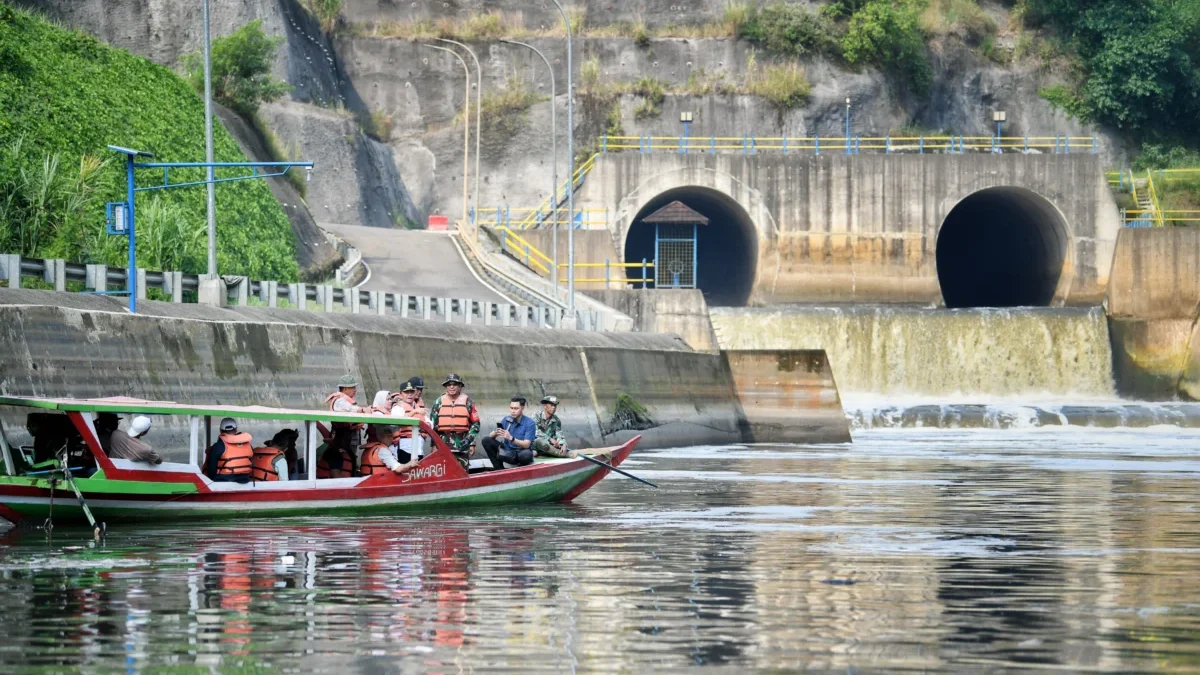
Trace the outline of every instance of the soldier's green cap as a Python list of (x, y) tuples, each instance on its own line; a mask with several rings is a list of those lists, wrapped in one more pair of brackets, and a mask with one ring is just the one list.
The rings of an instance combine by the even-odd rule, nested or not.
[(545, 404), (549, 403), (555, 406), (559, 405), (559, 399), (555, 396), (551, 395), (547, 395), (541, 399), (540, 403)]
[(358, 379), (353, 375), (348, 374), (340, 378), (338, 385), (341, 388), (358, 387), (359, 385)]

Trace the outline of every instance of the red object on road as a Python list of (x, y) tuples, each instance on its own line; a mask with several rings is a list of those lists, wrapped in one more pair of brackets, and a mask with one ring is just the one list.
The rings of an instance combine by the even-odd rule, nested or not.
[(449, 221), (448, 216), (442, 215), (430, 215), (428, 218), (428, 229), (432, 231), (449, 231)]

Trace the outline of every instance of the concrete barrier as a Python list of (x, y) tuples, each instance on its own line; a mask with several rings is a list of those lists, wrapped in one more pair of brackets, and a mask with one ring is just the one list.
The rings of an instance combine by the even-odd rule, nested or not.
[[(436, 397), (443, 375), (454, 371), (466, 378), (468, 393), (479, 403), (486, 430), (505, 413), (511, 395), (526, 395), (534, 405), (543, 394), (554, 393), (563, 401), (559, 411), (571, 442), (580, 447), (607, 445), (641, 432), (647, 447), (700, 443), (716, 444), (742, 441), (744, 424), (726, 362), (720, 355), (693, 352), (673, 335), (620, 334), (459, 325), (368, 314), (347, 315), (247, 307), (218, 308), (147, 301), (138, 316), (125, 313), (118, 298), (8, 289), (0, 291), (0, 393), (87, 398), (120, 395), (159, 400), (317, 408), (342, 374), (355, 373), (363, 379), (359, 402), (368, 403), (377, 389), (392, 389), (411, 376), (422, 375), (430, 385), (426, 399)], [(623, 429), (612, 420), (622, 393), (644, 406), (651, 421), (644, 429)], [(805, 439), (815, 442), (829, 439), (813, 433)]]
[(727, 360), (731, 378), (743, 411), (746, 435), (752, 442), (803, 442), (812, 438), (821, 438), (831, 442), (850, 442), (850, 432), (830, 366), (824, 350), (754, 350), (720, 352)]
[(1197, 321), (1200, 311), (1200, 230), (1185, 228), (1126, 228), (1118, 236), (1107, 300), (1115, 382), (1118, 393), (1124, 396), (1153, 400), (1181, 398), (1200, 400), (1200, 327)]
[(701, 291), (697, 289), (614, 289), (610, 290), (584, 290), (586, 294), (631, 317), (634, 321), (636, 330), (644, 332), (674, 333), (680, 336), (695, 350), (715, 352), (719, 350), (706, 302)]

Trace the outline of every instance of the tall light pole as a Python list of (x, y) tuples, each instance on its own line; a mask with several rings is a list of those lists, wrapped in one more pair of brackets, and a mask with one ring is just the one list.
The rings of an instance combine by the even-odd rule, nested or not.
[(558, 287), (558, 258), (557, 235), (558, 224), (557, 181), (557, 142), (556, 119), (556, 88), (553, 68), (545, 55), (539, 50), (527, 43), (501, 38), (501, 42), (522, 46), (531, 50), (543, 60), (549, 70), (551, 90), (552, 144), (552, 190), (550, 194), (550, 202), (553, 214), (552, 227), (553, 267), (553, 283), (557, 295)]
[(574, 186), (573, 115), (573, 99), (574, 95), (573, 80), (573, 50), (570, 20), (559, 0), (551, 0), (558, 9), (564, 21), (567, 35), (567, 75), (568, 97), (568, 154), (569, 158), (568, 167), (568, 245), (568, 312), (574, 318), (575, 312), (574, 215)]
[(846, 153), (847, 155), (851, 154), (850, 129), (850, 116), (851, 100), (849, 96), (845, 100), (846, 105), (845, 122), (845, 133)]
[(208, 241), (207, 264), (207, 274), (209, 279), (216, 279), (218, 274), (217, 265), (215, 215), (215, 195), (214, 170), (211, 165), (214, 161), (214, 151), (212, 117), (211, 52), (211, 41), (209, 0), (203, 0), (204, 79), (205, 97), (204, 122), (205, 132), (207, 172), (207, 237)]
[[(466, 62), (458, 53), (451, 49), (430, 44), (420, 43), (421, 46), (449, 53), (459, 60), (464, 70), (465, 82), (465, 97), (463, 106), (464, 126), (463, 192), (462, 199), (462, 218), (464, 226), (468, 221), (469, 140), (470, 122), (469, 116), (470, 110), (470, 73)], [(478, 239), (478, 228), (476, 224), (475, 231)]]
[[(480, 142), (481, 136), (481, 108), (482, 86), (482, 72), (480, 63), (472, 50), (463, 43), (443, 38), (436, 38), (440, 41), (456, 45), (463, 49), (470, 55), (476, 66), (477, 78), (476, 105), (476, 137), (474, 191), (473, 198), (475, 216), (477, 221), (479, 217)], [(478, 226), (475, 227), (477, 242), (478, 240)]]

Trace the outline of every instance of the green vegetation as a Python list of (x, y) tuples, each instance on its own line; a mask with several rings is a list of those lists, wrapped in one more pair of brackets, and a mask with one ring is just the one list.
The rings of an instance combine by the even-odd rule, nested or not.
[(655, 423), (650, 416), (647, 408), (631, 395), (621, 392), (618, 396), (612, 411), (612, 415), (607, 425), (609, 433), (621, 430), (644, 430), (654, 427)]
[[(0, 1), (0, 140), (0, 251), (35, 257), (59, 257), (74, 261), (124, 266), (125, 238), (104, 235), (104, 202), (124, 200), (124, 163), (104, 148), (109, 143), (151, 151), (159, 161), (196, 161), (204, 157), (203, 104), (187, 82), (165, 68), (106, 45), (81, 32), (64, 29)], [(222, 271), (265, 279), (295, 281), (297, 273), (292, 230), (286, 216), (262, 180), (222, 184), (217, 189), (219, 259)], [(202, 272), (203, 246), (189, 235), (205, 221), (205, 191), (201, 188), (182, 188), (139, 196), (139, 264), (152, 270), (181, 264), (186, 272)], [(234, 140), (219, 124), (213, 131), (217, 161), (246, 161)], [(203, 180), (202, 170), (174, 170), (172, 181)], [(161, 182), (162, 176), (146, 172), (138, 178), (145, 186)]]
[(746, 92), (759, 96), (771, 102), (783, 111), (806, 103), (811, 93), (811, 86), (804, 69), (797, 63), (774, 64), (763, 67), (758, 65), (752, 57), (747, 69)]
[(993, 20), (985, 13), (976, 0), (930, 0), (920, 15), (920, 25), (927, 34), (934, 35), (955, 34), (972, 44), (980, 44), (995, 33), (997, 28)]
[[(531, 106), (542, 100), (548, 100), (548, 96), (544, 97), (533, 90), (525, 80), (510, 75), (501, 91), (490, 93), (485, 93), (480, 103), (480, 111), (483, 131), (491, 133), (499, 133), (510, 135), (517, 133), (525, 124), (526, 113)], [(462, 123), (462, 115), (458, 114), (454, 121), (455, 125)], [(472, 109), (471, 116), (476, 113)]]
[(394, 123), (390, 115), (381, 110), (376, 110), (361, 120), (360, 124), (366, 134), (379, 141), (386, 143), (390, 141), (393, 133)]
[(899, 76), (918, 94), (927, 93), (932, 81), (932, 72), (925, 50), (925, 37), (920, 25), (920, 15), (923, 8), (921, 0), (870, 0), (852, 15), (842, 43), (845, 59), (852, 64), (872, 63)]
[(751, 12), (740, 26), (739, 35), (752, 42), (761, 45), (770, 52), (781, 55), (802, 56), (813, 54), (834, 52), (838, 47), (835, 28), (830, 20), (799, 5), (780, 1)]
[(322, 28), (326, 33), (332, 33), (336, 27), (340, 18), (342, 8), (344, 4), (344, 0), (306, 0), (305, 5), (310, 12), (316, 17)]
[(634, 84), (631, 92), (643, 98), (634, 108), (634, 115), (637, 120), (660, 116), (662, 112), (661, 105), (665, 98), (665, 87), (664, 83), (654, 78), (643, 77)]
[[(261, 20), (254, 20), (228, 36), (213, 40), (211, 70), (213, 99), (245, 116), (253, 116), (261, 103), (275, 101), (289, 91), (290, 86), (271, 77), (271, 66), (282, 38), (268, 38), (262, 31)], [(199, 92), (204, 92), (203, 53), (191, 53), (183, 58), (184, 67), (194, 88)]]

